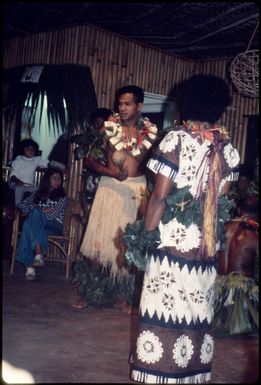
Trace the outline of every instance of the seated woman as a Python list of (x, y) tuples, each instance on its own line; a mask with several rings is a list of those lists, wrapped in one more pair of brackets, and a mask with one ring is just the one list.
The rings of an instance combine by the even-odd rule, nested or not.
[(18, 207), (27, 217), (23, 223), (21, 237), (16, 253), (15, 260), (25, 265), (26, 269), (26, 279), (30, 280), (34, 280), (36, 276), (34, 267), (44, 265), (43, 255), (47, 252), (48, 242), (48, 235), (60, 235), (63, 231), (63, 225), (64, 215), (67, 199), (63, 186), (63, 175), (60, 169), (49, 168), (42, 177), (40, 183), (38, 190), (20, 203)]

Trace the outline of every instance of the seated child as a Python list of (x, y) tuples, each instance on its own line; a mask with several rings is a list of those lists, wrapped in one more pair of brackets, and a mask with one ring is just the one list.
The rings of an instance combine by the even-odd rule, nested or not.
[(21, 151), (22, 155), (18, 155), (12, 162), (10, 178), (10, 187), (14, 190), (15, 194), (15, 206), (17, 206), (23, 199), (25, 192), (33, 193), (37, 188), (34, 183), (35, 172), (38, 167), (42, 168), (46, 168), (49, 162), (48, 160), (44, 160), (39, 156), (37, 156), (39, 148), (38, 144), (34, 140), (30, 139), (24, 139), (21, 143)]

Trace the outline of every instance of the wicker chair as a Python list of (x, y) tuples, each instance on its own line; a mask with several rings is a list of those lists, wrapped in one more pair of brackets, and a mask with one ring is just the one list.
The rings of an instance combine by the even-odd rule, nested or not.
[[(77, 241), (76, 226), (78, 227), (79, 223), (78, 218), (79, 215), (75, 213), (76, 205), (76, 200), (72, 198), (68, 198), (68, 199), (65, 211), (64, 222), (63, 234), (59, 236), (57, 235), (49, 235), (48, 238), (49, 245), (47, 253), (45, 257), (45, 261), (55, 262), (64, 264), (66, 267), (65, 273), (65, 277), (68, 279), (70, 275), (70, 271), (72, 263), (76, 255)], [(10, 273), (12, 274), (14, 270), (15, 257), (18, 240), (19, 236), (21, 233), (21, 214), (17, 211), (13, 225), (12, 238), (11, 244), (13, 248), (11, 263)], [(54, 245), (58, 250), (54, 250), (54, 248), (50, 245)], [(59, 249), (60, 253), (56, 253)]]

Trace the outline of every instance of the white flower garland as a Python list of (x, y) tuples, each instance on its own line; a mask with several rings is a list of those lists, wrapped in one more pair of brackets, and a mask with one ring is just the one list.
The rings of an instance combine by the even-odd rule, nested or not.
[(133, 157), (140, 155), (143, 147), (144, 147), (148, 150), (153, 144), (147, 139), (155, 140), (158, 130), (156, 125), (151, 123), (147, 117), (143, 118), (142, 115), (139, 119), (139, 123), (138, 126), (141, 127), (138, 131), (137, 138), (135, 137), (128, 138), (123, 131), (122, 122), (120, 121), (119, 114), (114, 114), (111, 121), (104, 121), (105, 131), (108, 137), (110, 137), (109, 141), (114, 148), (118, 151), (125, 149), (126, 151), (130, 152)]

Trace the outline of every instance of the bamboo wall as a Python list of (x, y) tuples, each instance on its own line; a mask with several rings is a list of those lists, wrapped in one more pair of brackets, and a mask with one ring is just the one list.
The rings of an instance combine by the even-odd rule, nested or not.
[[(31, 35), (23, 38), (12, 39), (4, 43), (3, 67), (10, 68), (17, 65), (36, 64), (70, 64), (87, 65), (91, 69), (99, 107), (112, 108), (116, 89), (124, 85), (133, 84), (141, 86), (145, 91), (157, 94), (168, 95), (174, 85), (196, 73), (212, 74), (227, 78), (228, 60), (212, 60), (196, 62), (169, 54), (163, 51), (128, 40), (117, 35), (90, 25), (80, 26)], [(255, 115), (259, 113), (259, 100), (255, 98), (245, 98), (233, 92), (233, 105), (224, 116), (222, 123), (229, 128), (233, 142), (240, 152), (242, 163), (244, 158), (246, 139), (247, 120), (243, 115)], [(81, 172), (82, 164), (73, 160), (71, 147), (70, 161), (71, 165), (69, 172), (74, 183), (70, 183), (72, 196), (75, 197), (80, 187), (80, 182), (78, 177)]]
[[(232, 105), (224, 115), (222, 121), (229, 130), (231, 137), (232, 142), (239, 151), (241, 160), (241, 163), (243, 163), (245, 158), (245, 151), (247, 132), (247, 126), (248, 120), (246, 115), (259, 115), (259, 98), (250, 98), (244, 97), (240, 95), (235, 91), (232, 85), (232, 93), (233, 101)], [(216, 75), (228, 80), (229, 78), (229, 68), (230, 60), (210, 60), (203, 62), (197, 62), (194, 69), (195, 73), (200, 72), (200, 73)]]
[(142, 87), (145, 91), (163, 95), (167, 95), (173, 85), (179, 81), (188, 77), (193, 73), (193, 62), (167, 54), (161, 51), (125, 39), (115, 34), (90, 26), (79, 26), (55, 31), (37, 34), (22, 38), (12, 39), (6, 43), (4, 52), (3, 65), (7, 68), (18, 65), (33, 64), (75, 64), (86, 65), (90, 67), (92, 74), (99, 106), (111, 108), (113, 103), (116, 89), (127, 84), (136, 84)]

